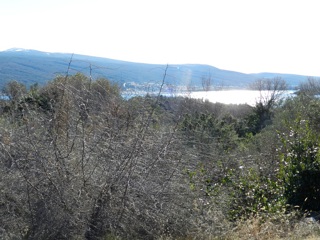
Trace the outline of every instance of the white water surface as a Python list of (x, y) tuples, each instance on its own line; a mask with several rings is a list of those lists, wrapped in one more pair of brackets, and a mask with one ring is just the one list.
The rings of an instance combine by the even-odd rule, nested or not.
[[(222, 90), (218, 91), (197, 91), (186, 93), (182, 93), (177, 95), (182, 96), (193, 98), (196, 99), (201, 99), (204, 101), (208, 100), (207, 101), (215, 103), (217, 102), (227, 104), (242, 104), (255, 105), (261, 98), (267, 97), (270, 92), (266, 91), (261, 91), (263, 92), (252, 90)], [(293, 90), (289, 90), (284, 92), (281, 96), (281, 97), (285, 98), (289, 97), (294, 96), (294, 92)]]

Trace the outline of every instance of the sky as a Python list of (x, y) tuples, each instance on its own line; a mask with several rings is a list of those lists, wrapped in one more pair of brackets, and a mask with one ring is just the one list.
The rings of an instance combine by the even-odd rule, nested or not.
[(320, 76), (320, 37), (319, 0), (313, 0), (0, 0), (0, 22), (1, 26), (0, 51), (12, 48), (32, 49), (49, 52), (60, 52), (82, 54), (136, 62), (170, 64), (194, 63), (211, 65), (222, 69), (249, 73), (268, 72), (300, 74), (310, 76)]

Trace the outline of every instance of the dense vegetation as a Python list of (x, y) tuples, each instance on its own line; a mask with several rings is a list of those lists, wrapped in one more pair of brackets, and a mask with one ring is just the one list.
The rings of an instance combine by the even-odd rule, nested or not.
[(260, 82), (260, 87), (267, 83), (271, 93), (254, 106), (214, 104), (188, 98), (174, 97), (153, 96), (137, 97), (127, 100), (122, 98), (119, 87), (104, 79), (93, 80), (81, 74), (58, 77), (43, 86), (32, 85), (28, 90), (23, 84), (13, 81), (8, 83), (3, 91), (8, 98), (1, 101), (0, 130), (0, 239), (186, 239), (285, 238), (299, 233), (300, 238), (318, 234), (320, 230), (316, 223), (307, 223), (302, 219), (320, 210), (320, 157), (319, 153), (320, 137), (320, 100), (308, 91), (307, 82), (300, 94), (293, 98), (280, 101), (281, 81), (277, 79)]

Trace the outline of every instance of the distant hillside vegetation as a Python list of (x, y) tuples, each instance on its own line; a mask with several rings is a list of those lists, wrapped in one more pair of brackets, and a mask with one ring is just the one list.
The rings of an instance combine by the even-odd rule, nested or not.
[[(112, 81), (116, 82), (124, 88), (148, 88), (161, 83), (164, 76), (166, 65), (137, 63), (109, 59), (68, 53), (47, 53), (34, 50), (14, 49), (0, 52), (0, 87), (3, 87), (5, 83), (11, 80), (16, 80), (28, 86), (37, 83), (41, 85), (59, 75), (65, 75), (68, 69), (68, 66), (71, 60), (70, 70), (70, 74), (80, 72), (88, 76), (90, 75), (94, 78), (104, 77)], [(288, 85), (293, 87), (306, 80), (307, 76), (288, 74), (267, 73), (249, 74), (219, 69), (215, 67), (207, 65), (191, 64), (184, 64), (180, 65), (169, 65), (166, 76), (165, 81), (167, 87), (174, 87), (177, 89), (201, 89), (208, 88), (212, 89), (217, 88), (245, 88), (252, 82), (258, 78), (267, 78), (280, 77), (287, 81)]]

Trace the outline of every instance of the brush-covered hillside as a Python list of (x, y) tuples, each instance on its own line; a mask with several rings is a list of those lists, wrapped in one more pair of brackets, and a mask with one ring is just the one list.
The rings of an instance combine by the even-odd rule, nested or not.
[(279, 102), (284, 81), (278, 79), (266, 80), (271, 91), (269, 95), (257, 101), (256, 106), (242, 105), (228, 105), (180, 97), (166, 97), (161, 94), (123, 98), (119, 86), (104, 78), (93, 79), (78, 73), (56, 77), (42, 86), (34, 84), (30, 88), (16, 81), (10, 82), (3, 87), (8, 99), (0, 99), (0, 239), (44, 239), (48, 240), (65, 239), (93, 239), (97, 240), (112, 239), (306, 239), (319, 239), (320, 183), (320, 99), (314, 96), (314, 88), (320, 89), (320, 81), (307, 81), (298, 95)]

